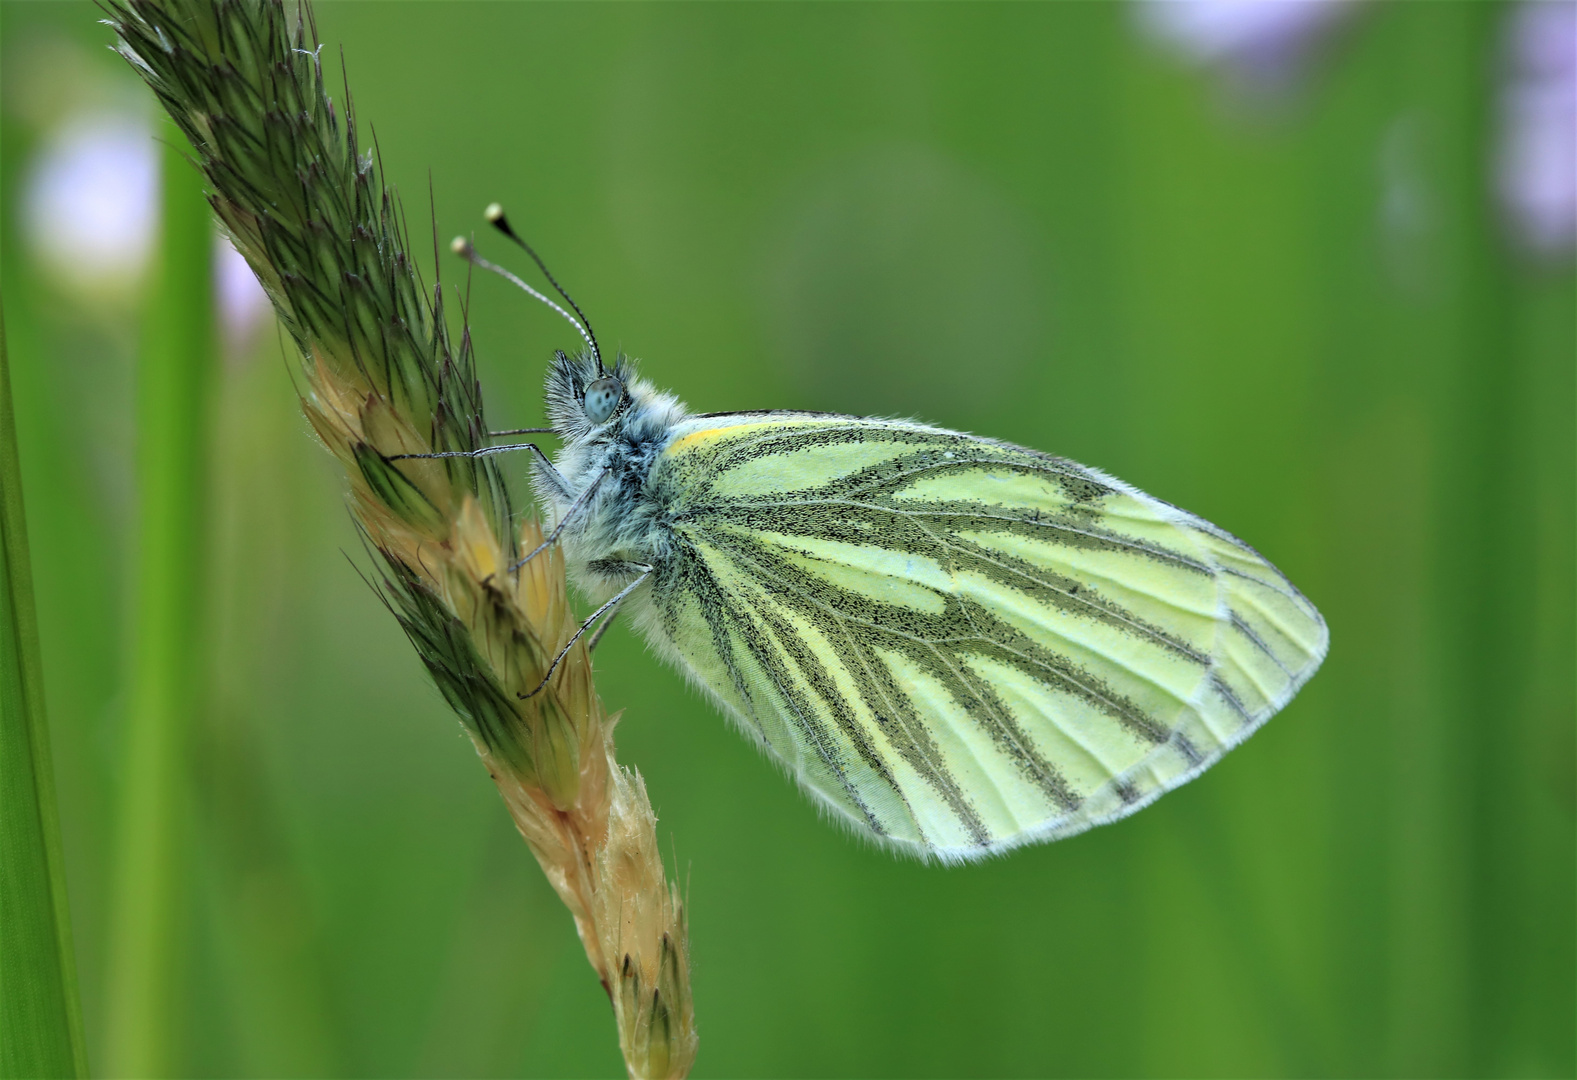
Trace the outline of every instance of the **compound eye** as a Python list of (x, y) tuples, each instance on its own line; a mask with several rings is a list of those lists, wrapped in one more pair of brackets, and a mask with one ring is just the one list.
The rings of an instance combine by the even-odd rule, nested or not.
[(587, 418), (593, 425), (599, 425), (607, 421), (623, 398), (624, 390), (622, 384), (617, 378), (606, 377), (596, 380), (587, 386), (584, 397), (584, 411)]

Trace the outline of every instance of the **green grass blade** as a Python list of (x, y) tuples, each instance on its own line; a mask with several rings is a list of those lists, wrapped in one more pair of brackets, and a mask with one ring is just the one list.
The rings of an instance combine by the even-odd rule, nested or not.
[(185, 949), (182, 931), (186, 879), (188, 742), (202, 687), (200, 628), (204, 560), (207, 399), (215, 362), (211, 275), (212, 225), (198, 174), (186, 156), (186, 140), (171, 128), (164, 132), (161, 268), (139, 363), (137, 396), (139, 521), (131, 689), (121, 773), (119, 867), (109, 955), (106, 1066), (111, 1075), (162, 1076), (177, 1068), (179, 978)]
[(0, 1078), (87, 1076), (44, 699), (40, 655), (3, 320), (0, 316)]

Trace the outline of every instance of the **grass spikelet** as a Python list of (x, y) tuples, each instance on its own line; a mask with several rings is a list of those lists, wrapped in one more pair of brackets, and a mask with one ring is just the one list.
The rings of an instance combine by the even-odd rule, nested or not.
[(359, 147), (349, 99), (342, 119), (329, 99), (308, 8), (289, 16), (280, 0), (120, 0), (109, 7), (121, 50), (191, 141), (217, 217), (260, 278), (303, 358), (303, 408), (315, 432), (346, 470), (352, 513), (381, 560), (379, 590), (470, 735), (528, 845), (575, 919), (589, 959), (610, 995), (630, 1076), (684, 1076), (696, 1055), (684, 910), (658, 856), (653, 812), (639, 775), (615, 762), (611, 719), (596, 694), (587, 648), (577, 642), (540, 693), (528, 697), (578, 624), (566, 597), (563, 558), (552, 548), (515, 573), (509, 565), (543, 538), (535, 522), (516, 528), (498, 466), (492, 459), (392, 460), (403, 454), (477, 449), (486, 431), (468, 335), (450, 340), (439, 287), (424, 289), (408, 256), (410, 245), (400, 208), (381, 180), (374, 154)]

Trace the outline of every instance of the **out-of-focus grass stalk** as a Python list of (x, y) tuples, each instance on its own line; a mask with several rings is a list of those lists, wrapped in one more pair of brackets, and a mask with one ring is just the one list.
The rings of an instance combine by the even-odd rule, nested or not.
[[(263, 284), (303, 357), (303, 408), (316, 433), (347, 471), (352, 514), (383, 561), (382, 593), (445, 697), (459, 715), (530, 848), (575, 920), (589, 960), (610, 997), (627, 1068), (632, 1077), (684, 1076), (696, 1053), (684, 910), (660, 863), (653, 812), (640, 777), (614, 760), (613, 725), (593, 687), (589, 654), (582, 639), (549, 674), (549, 664), (576, 631), (577, 619), (566, 599), (563, 559), (555, 547), (516, 571), (517, 552), (536, 548), (542, 535), (535, 523), (516, 524), (495, 458), (411, 459), (410, 455), (479, 449), (487, 432), (468, 334), (451, 343), (438, 288), (428, 294), (415, 273), (402, 211), (383, 184), (374, 153), (359, 149), (354, 114), (347, 99), (343, 121), (329, 98), (305, 2), (288, 15), (282, 0), (108, 0), (123, 54), (150, 86), (195, 148), (216, 214)], [(128, 939), (141, 948), (168, 941), (168, 924), (148, 916), (149, 937)]]
[(56, 805), (20, 470), (3, 321), (0, 315), (0, 1079), (85, 1077), (87, 1073)]
[(180, 928), (189, 830), (183, 812), (188, 795), (187, 746), (201, 687), (201, 590), (203, 585), (208, 397), (216, 358), (211, 281), (212, 225), (197, 172), (189, 162), (185, 137), (171, 125), (163, 133), (162, 234), (158, 277), (139, 357), (136, 407), (138, 508), (129, 705), (122, 754), (117, 867), (109, 952), (105, 1070), (111, 1076), (162, 1077), (175, 1068), (176, 980), (184, 951)]

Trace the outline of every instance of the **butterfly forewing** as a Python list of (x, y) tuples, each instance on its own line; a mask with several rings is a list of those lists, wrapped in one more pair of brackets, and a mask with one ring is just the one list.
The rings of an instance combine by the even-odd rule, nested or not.
[(905, 422), (784, 414), (689, 418), (676, 430), (649, 477), (668, 514), (676, 544), (653, 586), (650, 626), (660, 643), (805, 785), (838, 812), (891, 843), (948, 859), (970, 858), (1024, 842), (1070, 834), (1131, 812), (1205, 768), (1285, 704), (1320, 663), (1328, 640), (1319, 613), (1259, 554), (1216, 527), (1083, 466), (1009, 445)]

